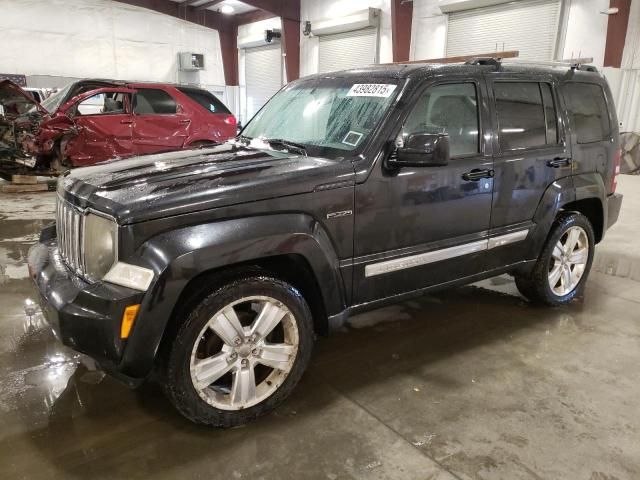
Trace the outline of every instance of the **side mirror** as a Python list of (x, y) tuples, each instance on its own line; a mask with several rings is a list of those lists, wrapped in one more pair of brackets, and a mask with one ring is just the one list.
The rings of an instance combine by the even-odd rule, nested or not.
[(449, 138), (448, 134), (442, 133), (437, 134), (425, 133), (416, 133), (408, 135), (402, 146), (397, 148), (397, 158), (389, 162), (391, 166), (398, 167), (417, 167), (444, 166), (448, 164), (450, 156)]

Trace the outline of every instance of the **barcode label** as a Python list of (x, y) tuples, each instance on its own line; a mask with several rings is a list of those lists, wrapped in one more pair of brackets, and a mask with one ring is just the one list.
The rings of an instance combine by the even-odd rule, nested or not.
[(390, 96), (395, 89), (397, 85), (389, 84), (354, 84), (351, 88), (347, 95), (348, 96), (380, 97), (386, 98)]

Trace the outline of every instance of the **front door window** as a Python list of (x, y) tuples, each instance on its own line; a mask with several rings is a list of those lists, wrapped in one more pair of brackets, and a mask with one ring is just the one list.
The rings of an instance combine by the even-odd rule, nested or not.
[(75, 115), (78, 116), (95, 115), (124, 114), (126, 107), (126, 97), (129, 94), (113, 92), (115, 93), (99, 93), (83, 100), (76, 106)]
[(477, 154), (479, 150), (479, 135), (478, 106), (476, 88), (473, 83), (439, 85), (428, 89), (418, 100), (407, 120), (403, 129), (403, 136), (415, 133), (445, 133), (449, 134), (451, 157), (456, 157)]

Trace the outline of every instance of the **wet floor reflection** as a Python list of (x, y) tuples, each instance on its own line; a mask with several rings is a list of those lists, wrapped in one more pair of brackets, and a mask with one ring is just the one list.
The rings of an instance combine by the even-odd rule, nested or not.
[[(630, 439), (640, 434), (640, 410), (628, 402), (638, 395), (637, 384), (628, 374), (640, 360), (636, 344), (640, 329), (633, 309), (640, 301), (634, 263), (623, 260), (610, 270), (616, 256), (603, 257), (589, 281), (587, 295), (567, 307), (552, 309), (533, 306), (520, 297), (510, 276), (502, 276), (470, 286), (430, 295), (352, 318), (343, 330), (318, 340), (311, 367), (291, 399), (270, 416), (245, 427), (224, 431), (190, 425), (171, 408), (158, 387), (150, 383), (135, 392), (90, 367), (82, 356), (57, 343), (39, 312), (25, 313), (25, 300), (32, 296), (29, 280), (11, 275), (0, 292), (0, 478), (421, 478), (440, 469), (433, 459), (462, 478), (528, 478), (517, 465), (524, 465), (541, 478), (589, 478), (592, 471), (567, 444), (567, 438), (581, 438), (580, 446), (619, 478), (640, 464)], [(19, 267), (39, 222), (10, 223), (11, 239), (0, 243), (10, 261)], [(602, 444), (593, 432), (608, 432), (616, 430), (617, 440)], [(531, 462), (531, 451), (536, 451), (537, 463)], [(615, 453), (621, 460), (606, 463)]]

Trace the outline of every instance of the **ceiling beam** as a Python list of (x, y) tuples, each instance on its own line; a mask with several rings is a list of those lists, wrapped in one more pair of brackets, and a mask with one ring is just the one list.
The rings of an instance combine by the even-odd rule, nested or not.
[(271, 13), (275, 16), (278, 16), (286, 19), (300, 22), (300, 6), (301, 0), (241, 0), (245, 3), (255, 8)]
[(202, 10), (207, 9), (218, 4), (222, 2), (224, 0), (212, 0), (204, 3), (195, 7), (196, 10)]
[(122, 3), (148, 9), (183, 20), (220, 31), (227, 31), (235, 28), (234, 22), (227, 16), (211, 11), (197, 11), (194, 7), (181, 3), (174, 2), (170, 0), (114, 0)]
[(277, 15), (271, 13), (266, 11), (260, 10), (253, 10), (255, 11), (250, 11), (240, 14), (234, 15), (233, 18), (234, 23), (239, 26), (267, 19), (276, 17)]

